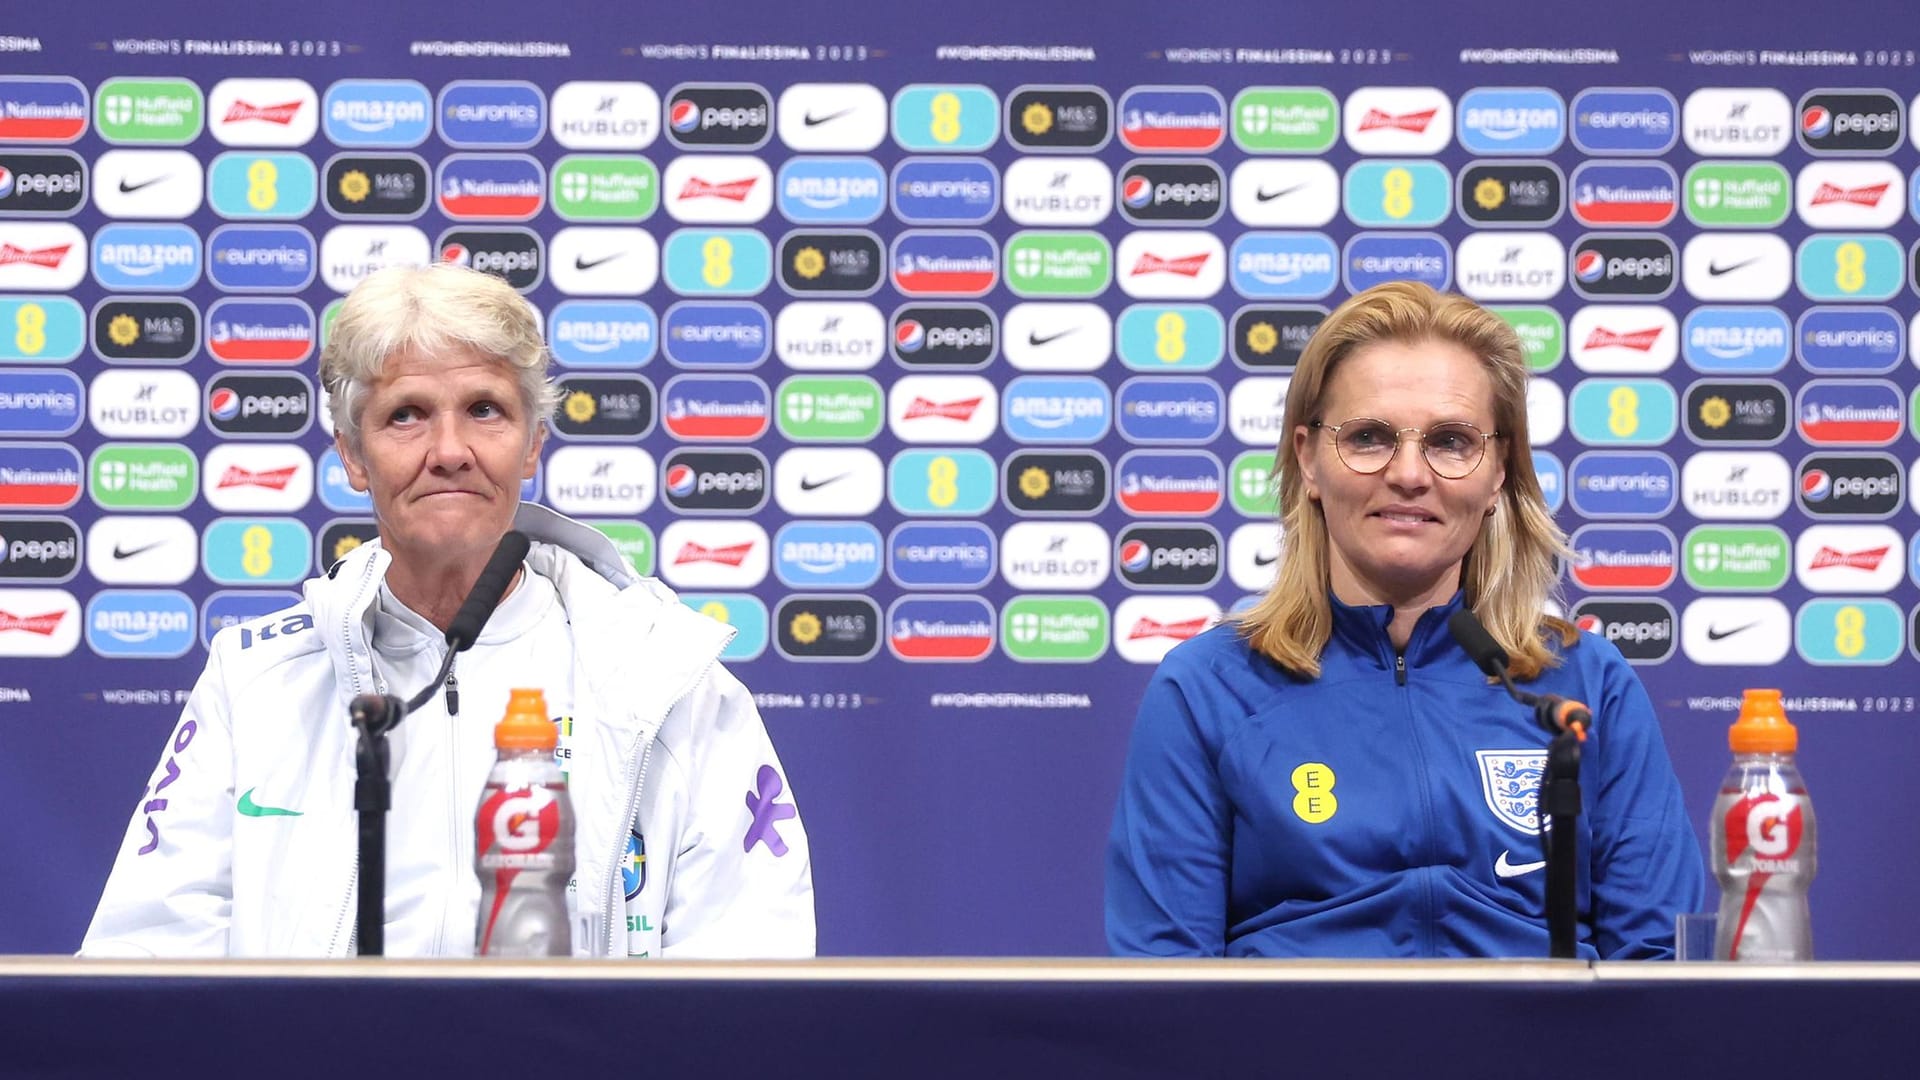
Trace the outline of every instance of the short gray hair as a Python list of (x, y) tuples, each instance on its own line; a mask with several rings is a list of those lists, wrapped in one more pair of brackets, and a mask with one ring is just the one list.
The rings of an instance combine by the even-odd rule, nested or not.
[(328, 332), (320, 363), (320, 378), (329, 395), (331, 421), (350, 447), (359, 449), (361, 416), (370, 385), (380, 378), (390, 357), (409, 351), (432, 353), (462, 347), (503, 362), (514, 368), (523, 403), (531, 417), (530, 434), (553, 413), (558, 394), (548, 377), (550, 357), (538, 318), (530, 304), (501, 278), (448, 263), (389, 267), (367, 276), (348, 294)]

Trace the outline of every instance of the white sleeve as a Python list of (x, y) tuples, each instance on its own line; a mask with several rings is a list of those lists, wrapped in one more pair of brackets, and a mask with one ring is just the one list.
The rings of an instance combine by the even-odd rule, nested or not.
[(233, 775), (232, 736), (221, 661), (223, 649), (215, 648), (162, 752), (160, 762), (136, 806), (103, 893), (80, 950), (82, 956), (145, 957), (217, 957), (227, 955), (232, 907), (232, 849)]
[(815, 923), (809, 844), (785, 773), (747, 688), (718, 665), (676, 708), (690, 711), (692, 735), (684, 759), (668, 752), (660, 764), (682, 772), (676, 785), (684, 789), (683, 826), (673, 843), (669, 888), (662, 925), (661, 954), (667, 959), (812, 957), (815, 952)]

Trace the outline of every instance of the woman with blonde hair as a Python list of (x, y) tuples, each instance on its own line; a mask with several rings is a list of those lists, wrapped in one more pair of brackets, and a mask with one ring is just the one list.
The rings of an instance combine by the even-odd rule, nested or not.
[(1149, 683), (1136, 723), (1108, 850), (1106, 925), (1111, 949), (1121, 955), (1334, 956), (1547, 956), (1544, 858), (1536, 809), (1547, 735), (1478, 670), (1446, 629), (1455, 610), (1470, 608), (1510, 657), (1509, 674), (1532, 689), (1589, 703), (1595, 719), (1585, 752), (1579, 832), (1578, 953), (1587, 958), (1670, 958), (1676, 914), (1698, 908), (1706, 874), (1649, 698), (1616, 648), (1548, 612), (1566, 542), (1545, 504), (1527, 443), (1527, 369), (1519, 339), (1503, 320), (1465, 298), (1398, 281), (1352, 296), (1317, 328), (1291, 379), (1277, 457), (1283, 546), (1274, 584), (1253, 608), (1170, 652)]

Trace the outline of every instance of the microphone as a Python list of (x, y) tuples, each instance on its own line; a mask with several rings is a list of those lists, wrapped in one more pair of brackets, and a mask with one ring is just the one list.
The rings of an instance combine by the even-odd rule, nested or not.
[(1448, 631), (1481, 671), (1498, 680), (1515, 701), (1534, 708), (1536, 720), (1549, 732), (1571, 732), (1581, 741), (1585, 740), (1592, 721), (1591, 711), (1582, 703), (1553, 694), (1537, 695), (1518, 689), (1512, 682), (1507, 670), (1511, 658), (1470, 610), (1463, 606), (1448, 619)]
[(525, 534), (511, 529), (502, 538), (477, 579), (468, 597), (449, 624), (445, 637), (451, 652), (464, 651), (474, 643), (486, 622), (496, 608), (531, 547)]

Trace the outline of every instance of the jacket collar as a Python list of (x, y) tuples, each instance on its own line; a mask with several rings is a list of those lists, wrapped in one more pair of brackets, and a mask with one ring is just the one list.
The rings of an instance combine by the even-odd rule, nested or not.
[[(1387, 634), (1395, 611), (1391, 605), (1346, 605), (1329, 591), (1328, 596), (1333, 618), (1333, 636), (1354, 652), (1375, 658), (1388, 668), (1393, 667), (1396, 650)], [(1403, 655), (1409, 668), (1457, 660), (1464, 654), (1447, 629), (1447, 619), (1464, 604), (1464, 592), (1457, 591), (1446, 603), (1423, 612), (1416, 622)]]

